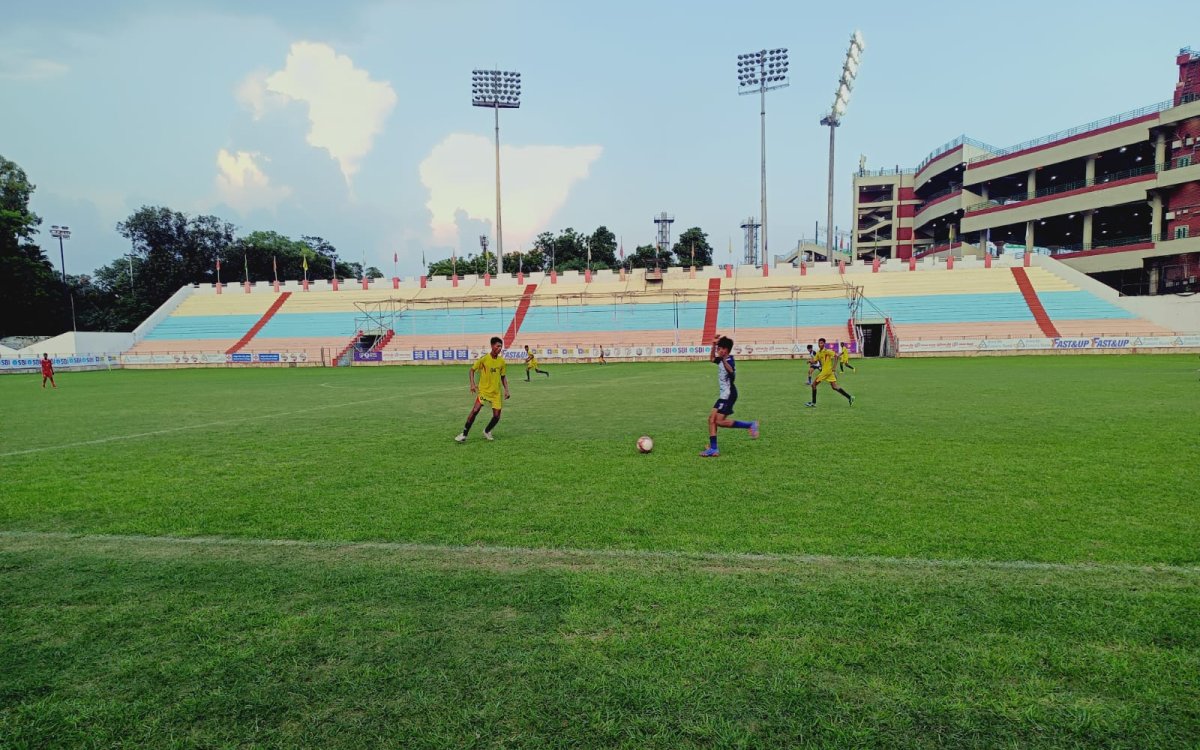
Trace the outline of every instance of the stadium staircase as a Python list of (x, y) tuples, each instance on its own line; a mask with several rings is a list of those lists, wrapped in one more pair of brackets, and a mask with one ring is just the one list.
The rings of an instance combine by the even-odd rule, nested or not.
[(1050, 338), (1059, 338), (1060, 334), (1051, 320), (1032, 285), (1024, 267), (1013, 267), (1011, 270), (1021, 293), (1033, 316), (1035, 321), (1044, 335)]
[(225, 352), (227, 355), (235, 353), (247, 345), (250, 341), (270, 320), (287, 301), (293, 292), (283, 292), (279, 296), (256, 323), (231, 347)]
[(349, 342), (337, 353), (333, 360), (333, 365), (338, 367), (351, 365), (352, 351), (364, 333), (361, 330), (356, 332)]
[(701, 345), (708, 345), (716, 335), (720, 302), (721, 277), (709, 278), (706, 310)]
[(531, 303), (532, 296), (537, 288), (537, 284), (528, 284), (525, 288), (520, 302), (503, 340), (504, 348), (509, 348), (515, 340)]

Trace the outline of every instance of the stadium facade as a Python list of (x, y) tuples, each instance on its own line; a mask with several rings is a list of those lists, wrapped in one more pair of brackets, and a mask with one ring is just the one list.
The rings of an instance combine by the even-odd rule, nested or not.
[(859, 171), (854, 178), (852, 253), (858, 259), (1022, 253), (1027, 249), (1052, 256), (1127, 294), (1157, 294), (1200, 291), (1200, 52), (1184, 47), (1177, 56), (1179, 76), (1172, 99), (1005, 148), (996, 148), (964, 135), (933, 150), (917, 167)]

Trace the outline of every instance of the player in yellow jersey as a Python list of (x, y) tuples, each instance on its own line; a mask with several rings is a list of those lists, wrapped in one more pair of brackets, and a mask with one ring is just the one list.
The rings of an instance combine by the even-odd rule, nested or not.
[[(491, 406), (493, 415), (483, 433), (486, 440), (494, 440), (492, 431), (500, 419), (504, 400), (510, 397), (506, 376), (506, 364), (502, 354), (503, 340), (495, 336), (490, 339), (490, 352), (477, 359), (469, 371), (470, 392), (477, 394), (473, 407), (461, 433), (455, 437), (455, 441), (461, 443), (465, 442), (474, 421), (484, 402)], [(475, 376), (476, 371), (480, 373), (479, 381), (477, 387)], [(504, 391), (501, 399), (501, 387)]]
[(525, 364), (526, 370), (526, 380), (528, 383), (531, 379), (531, 372), (537, 372), (549, 377), (550, 373), (539, 369), (539, 364), (534, 353), (530, 349), (528, 345), (525, 345), (526, 360)]
[(816, 407), (818, 386), (823, 382), (828, 382), (833, 390), (846, 397), (852, 406), (855, 398), (839, 387), (837, 383), (834, 363), (837, 356), (834, 352), (826, 347), (826, 341), (823, 337), (818, 342), (817, 360), (820, 365), (820, 371), (814, 380), (811, 387), (812, 395), (811, 401), (806, 403), (806, 407)]
[(855, 371), (855, 369), (850, 363), (849, 345), (844, 341), (840, 343), (838, 360), (839, 366), (839, 370), (843, 373), (848, 367), (851, 371)]

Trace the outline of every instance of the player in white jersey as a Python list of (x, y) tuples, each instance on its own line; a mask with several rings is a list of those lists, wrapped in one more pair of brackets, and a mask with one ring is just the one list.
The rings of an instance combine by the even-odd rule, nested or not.
[(736, 421), (729, 418), (733, 413), (738, 394), (736, 383), (736, 364), (731, 353), (733, 346), (732, 339), (717, 335), (713, 340), (709, 359), (718, 366), (718, 399), (714, 404), (708, 419), (709, 431), (709, 447), (699, 454), (703, 457), (715, 457), (720, 456), (717, 445), (717, 431), (719, 427), (749, 430), (750, 438), (755, 439), (759, 436), (758, 421)]

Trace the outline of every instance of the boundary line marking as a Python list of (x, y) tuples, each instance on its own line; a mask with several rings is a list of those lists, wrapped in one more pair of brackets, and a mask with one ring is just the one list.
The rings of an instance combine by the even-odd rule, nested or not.
[(112, 436), (51, 446), (45, 446), (0, 453), (0, 459), (42, 452), (142, 438), (258, 420), (290, 416), (315, 411), (342, 408), (396, 399), (417, 397), (430, 394), (462, 389), (446, 387), (423, 392), (419, 394), (403, 393), (343, 403), (307, 407), (303, 409), (248, 416), (197, 424), (166, 428), (139, 433)]
[(958, 559), (934, 559), (861, 555), (838, 556), (809, 554), (565, 548), (549, 547), (543, 548), (483, 545), (449, 545), (403, 542), (240, 538), (216, 536), (183, 537), (156, 535), (132, 535), (0, 530), (0, 539), (20, 539), (66, 541), (126, 542), (138, 544), (169, 544), (185, 546), (219, 546), (255, 548), (356, 549), (402, 552), (422, 552), (448, 554), (522, 555), (530, 557), (587, 557), (618, 560), (661, 560), (766, 563), (786, 563), (804, 565), (827, 565), (833, 563), (872, 564), (909, 568), (980, 569), (1101, 573), (1168, 573), (1200, 576), (1200, 565), (1192, 566), (1161, 564), (1050, 562), (1015, 560)]

